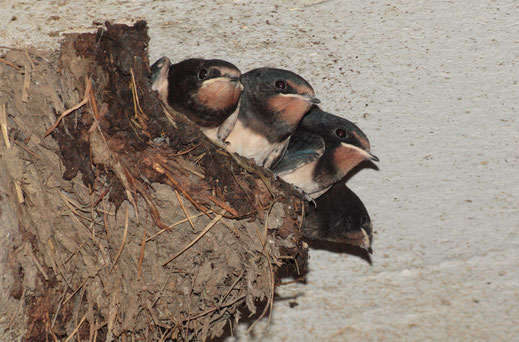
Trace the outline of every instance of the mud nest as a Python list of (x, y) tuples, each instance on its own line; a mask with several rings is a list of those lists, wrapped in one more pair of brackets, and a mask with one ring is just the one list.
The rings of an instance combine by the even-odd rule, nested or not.
[(140, 340), (203, 340), (222, 335), (225, 326), (234, 327), (244, 309), (261, 317), (272, 308), (275, 286), (279, 284), (279, 270), (285, 266), (304, 272), (307, 256), (300, 230), (305, 204), (288, 185), (276, 181), (270, 173), (215, 147), (187, 119), (167, 114), (150, 88), (147, 27), (144, 21), (131, 26), (110, 24), (94, 33), (67, 36), (59, 50), (54, 52), (9, 50), (0, 59), (0, 120), (3, 136), (0, 151), (0, 224), (2, 228), (0, 262), (4, 270), (0, 285), (0, 340), (24, 339), (32, 341), (66, 339), (115, 340), (130, 338)]

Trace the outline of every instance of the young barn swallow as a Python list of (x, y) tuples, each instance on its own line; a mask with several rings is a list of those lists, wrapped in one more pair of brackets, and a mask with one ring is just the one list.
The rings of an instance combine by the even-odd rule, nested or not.
[(240, 82), (241, 72), (236, 66), (226, 61), (215, 59), (208, 60), (204, 59), (190, 59), (174, 64), (166, 57), (162, 57), (151, 66), (151, 73), (152, 89), (157, 91), (162, 102), (171, 109), (186, 116), (199, 126), (203, 133), (213, 140), (223, 140), (233, 128), (240, 108), (240, 100), (243, 87)]
[(302, 230), (304, 238), (320, 241), (324, 241), (338, 243), (344, 243), (361, 247), (371, 254), (372, 250), (371, 245), (372, 241), (373, 227), (370, 217), (364, 205), (358, 196), (342, 182), (338, 182), (325, 193), (317, 199), (315, 208), (310, 207), (310, 211), (306, 216)]
[(292, 184), (301, 190), (307, 195), (315, 199), (328, 190), (331, 186), (339, 181), (350, 171), (361, 162), (365, 160), (379, 161), (379, 159), (370, 152), (370, 143), (365, 134), (352, 122), (321, 110), (318, 106), (314, 106), (304, 118), (291, 139), (285, 155), (273, 171), (278, 176), (285, 181)]
[(321, 103), (314, 95), (314, 91), (310, 84), (300, 76), (290, 71), (272, 68), (258, 68), (241, 75), (241, 82), (245, 88), (242, 95), (240, 111), (234, 128), (226, 139), (228, 151), (253, 159), (257, 165), (272, 169), (283, 155), (289, 142), (291, 136), (295, 131), (301, 120), (313, 104)]

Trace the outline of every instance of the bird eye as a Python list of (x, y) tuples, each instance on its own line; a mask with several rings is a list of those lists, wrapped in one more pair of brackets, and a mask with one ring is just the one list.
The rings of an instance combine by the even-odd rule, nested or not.
[(368, 219), (366, 216), (362, 216), (361, 219), (361, 225), (363, 226), (367, 223)]
[(198, 74), (198, 78), (201, 79), (201, 80), (206, 78), (208, 73), (207, 69), (204, 68), (200, 70)]
[(337, 129), (335, 132), (337, 136), (341, 138), (345, 138), (347, 135), (346, 131), (342, 129)]
[(276, 81), (275, 84), (276, 88), (285, 90), (286, 88), (286, 83), (284, 81), (280, 80)]

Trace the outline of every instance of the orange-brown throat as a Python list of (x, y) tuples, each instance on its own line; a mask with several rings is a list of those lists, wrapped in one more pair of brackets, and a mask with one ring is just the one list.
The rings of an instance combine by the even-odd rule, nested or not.
[(222, 110), (235, 106), (239, 100), (242, 91), (242, 87), (240, 83), (224, 76), (207, 80), (206, 80), (194, 96), (198, 103), (203, 105), (208, 108), (214, 110)]
[(342, 178), (350, 171), (363, 161), (369, 158), (366, 152), (359, 148), (351, 145), (346, 144), (342, 144), (335, 148), (333, 154), (333, 158), (334, 164), (337, 169), (339, 174), (339, 178)]
[(303, 117), (312, 105), (308, 100), (304, 98), (299, 95), (287, 94), (277, 94), (268, 100), (268, 105), (270, 109), (274, 112), (279, 113), (279, 118), (290, 125), (297, 126)]

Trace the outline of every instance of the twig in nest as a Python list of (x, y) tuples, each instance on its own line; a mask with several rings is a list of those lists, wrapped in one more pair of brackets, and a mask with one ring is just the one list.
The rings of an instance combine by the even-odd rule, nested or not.
[(7, 120), (6, 107), (6, 103), (2, 103), (2, 105), (0, 108), (0, 124), (4, 141), (5, 145), (8, 150), (11, 146), (9, 139), (8, 132)]
[(134, 108), (134, 117), (129, 119), (130, 126), (134, 132), (137, 139), (142, 140), (139, 135), (135, 128), (135, 127), (139, 128), (140, 132), (146, 135), (151, 139), (151, 135), (147, 132), (147, 125), (146, 121), (148, 120), (148, 116), (145, 114), (140, 106), (134, 74), (133, 69), (131, 69), (131, 76), (130, 89), (132, 93), (133, 102)]
[(137, 89), (133, 68), (131, 68), (131, 82), (132, 80), (130, 87), (131, 87), (134, 103), (134, 110), (135, 116), (141, 123), (145, 123), (149, 118), (148, 117), (141, 108), (137, 92)]
[(107, 214), (106, 203), (103, 195), (102, 199), (103, 209), (103, 219), (105, 231), (106, 233), (107, 241), (110, 242), (110, 231), (109, 227)]
[(236, 162), (239, 165), (244, 169), (250, 173), (253, 174), (257, 175), (262, 181), (273, 198), (275, 197), (274, 194), (274, 190), (273, 188), (270, 180), (258, 167), (252, 166), (243, 161), (233, 153), (228, 153)]
[(14, 143), (21, 148), (31, 155), (37, 159), (40, 159), (40, 156), (39, 156), (28, 148), (22, 144), (15, 140), (13, 140)]
[(249, 334), (255, 326), (265, 315), (268, 309), (270, 311), (268, 320), (265, 329), (269, 326), (271, 319), (273, 305), (274, 297), (275, 285), (275, 281), (273, 269), (269, 254), (267, 251), (265, 254), (264, 254), (267, 260), (269, 267), (269, 273), (271, 281), (271, 289), (270, 296), (269, 296), (267, 304), (258, 319), (247, 329), (246, 334)]
[(207, 152), (203, 152), (203, 153), (194, 158), (193, 161), (196, 165), (197, 164), (207, 155)]
[[(169, 229), (167, 224), (165, 224), (162, 220), (158, 211), (152, 200), (142, 184), (143, 183), (137, 183), (136, 188), (137, 192), (141, 195), (146, 202), (151, 215), (155, 223), (159, 228), (164, 229)], [(134, 206), (137, 211), (137, 207), (135, 203)]]
[(49, 277), (39, 261), (37, 259), (32, 250), (31, 246), (28, 244), (26, 244), (26, 252), (32, 260), (34, 264), (40, 272), (46, 281), (50, 280), (49, 279)]
[(107, 187), (101, 194), (98, 198), (93, 204), (94, 208), (95, 207), (99, 204), (100, 201), (104, 199), (105, 195), (107, 194), (110, 189), (110, 187)]
[(243, 295), (229, 302), (224, 304), (219, 307), (215, 307), (189, 317), (184, 320), (193, 320), (206, 315), (213, 312), (218, 310), (222, 308), (230, 306), (236, 303), (245, 298), (245, 295)]
[(222, 298), (220, 301), (219, 305), (221, 308), (221, 306), (224, 302), (227, 297), (231, 292), (242, 277), (245, 273), (245, 268), (233, 283), (230, 287), (226, 293)]
[(27, 50), (25, 50), (25, 54), (27, 58), (30, 63), (33, 70), (37, 68), (36, 67), (32, 59), (31, 59)]
[(187, 149), (188, 150), (182, 151), (172, 155), (173, 156), (180, 156), (188, 153), (194, 150), (202, 144), (202, 142), (201, 142), (197, 144), (192, 147)]
[(303, 201), (301, 208), (302, 207), (301, 221), (300, 222), (298, 227), (300, 232), (301, 230), (304, 222), (305, 214), (305, 205)]
[(29, 63), (25, 63), (24, 66), (24, 80), (22, 92), (21, 101), (26, 103), (27, 102), (28, 102), (30, 83), (31, 85), (31, 67)]
[(234, 218), (238, 217), (238, 212), (234, 209), (221, 200), (212, 196), (208, 195), (207, 198), (219, 206), (224, 209), (232, 215), (234, 215), (230, 218)]
[(147, 220), (148, 216), (146, 214), (145, 224), (143, 234), (141, 241), (141, 245), (138, 262), (138, 268), (137, 279), (140, 279), (142, 269), (142, 265), (146, 243), (147, 227), (148, 222)]
[(99, 127), (100, 119), (105, 116), (105, 115), (108, 111), (108, 106), (107, 104), (103, 104), (100, 111), (98, 111), (96, 103), (95, 98), (92, 91), (91, 95), (90, 100), (94, 105), (92, 106), (93, 120), (94, 121), (88, 131), (89, 134)]
[(24, 287), (22, 294), (21, 298), (20, 298), (18, 307), (17, 308), (9, 322), (4, 332), (8, 330), (14, 321), (18, 313), (21, 309), (23, 304), (25, 303), (24, 298), (25, 300), (25, 293), (26, 289)]
[[(89, 278), (89, 276), (87, 276), (83, 282), (78, 286), (76, 290), (74, 290), (72, 294), (63, 302), (63, 305), (65, 305), (70, 299), (74, 297), (77, 292), (85, 285)], [(66, 294), (66, 291), (65, 292)]]
[(263, 251), (264, 253), (265, 251), (265, 247), (267, 242), (268, 236), (268, 228), (269, 216), (273, 207), (273, 205), (268, 209), (266, 219), (265, 217), (264, 231), (265, 237), (263, 241), (263, 247), (262, 245)]
[[(294, 256), (280, 256), (277, 258), (282, 259), (284, 259), (293, 260), (295, 264), (297, 273), (299, 275), (301, 275), (297, 260), (298, 259)], [(292, 283), (293, 282), (288, 282), (286, 283), (282, 283), (279, 285), (288, 284)]]
[(70, 210), (73, 214), (83, 219), (91, 222), (92, 221), (90, 217), (85, 216), (78, 213), (78, 210), (82, 211), (86, 211), (80, 207), (79, 204), (74, 201), (64, 194), (60, 192), (58, 192), (64, 201), (66, 205)]
[(9, 66), (14, 68), (19, 71), (21, 71), (21, 68), (17, 66), (11, 62), (0, 57), (0, 62), (1, 62)]
[[(186, 218), (168, 226), (167, 229), (162, 229), (158, 232), (148, 238), (147, 238), (146, 242), (148, 242), (156, 237), (161, 234), (171, 229), (172, 228), (188, 221)], [(190, 219), (197, 218), (206, 214), (202, 212), (202, 213), (197, 214), (190, 217)], [(211, 211), (207, 212), (209, 213), (213, 212)]]
[(66, 342), (70, 341), (77, 332), (86, 319), (87, 317), (87, 312), (82, 318), (78, 324), (75, 328), (73, 332), (69, 335), (65, 341)]
[(199, 210), (207, 214), (208, 218), (209, 216), (208, 211), (209, 210), (194, 200), (180, 185), (172, 176), (172, 174), (170, 170), (166, 167), (162, 165), (158, 162), (154, 162), (153, 169), (158, 172), (167, 176), (167, 177), (170, 181), (174, 187), (181, 191), (184, 196)]
[(44, 135), (44, 137), (48, 136), (59, 124), (63, 118), (81, 107), (89, 102), (90, 94), (92, 90), (92, 86), (90, 78), (87, 77), (85, 80), (85, 91), (83, 100), (79, 103), (78, 104), (62, 113), (55, 122), (46, 132)]
[[(7, 149), (11, 149), (11, 146), (8, 134), (7, 117), (6, 109), (6, 105), (4, 102), (0, 108), (0, 125), (4, 141), (5, 144)], [(14, 184), (19, 204), (21, 204), (25, 201), (22, 189), (19, 182), (15, 180)]]
[(234, 170), (232, 164), (230, 170), (233, 177), (235, 181), (238, 186), (244, 193), (249, 201), (251, 201), (251, 198), (248, 193), (243, 187), (237, 179), (235, 173), (234, 175)]
[(189, 215), (177, 191), (175, 189), (174, 191), (175, 193), (180, 205), (183, 212), (186, 218), (190, 224), (193, 230), (194, 231), (195, 231), (195, 227), (189, 216)]
[(45, 329), (46, 333), (50, 333), (50, 334), (55, 342), (59, 342), (59, 341), (56, 335), (53, 330), (53, 327), (51, 327), (49, 312), (47, 311), (45, 314)]
[(89, 91), (89, 101), (92, 111), (94, 118), (94, 122), (99, 122), (100, 118), (100, 116), (98, 108), (97, 103), (95, 100), (94, 94), (92, 90), (90, 93)]
[(222, 214), (218, 214), (204, 229), (198, 236), (179, 252), (173, 256), (173, 257), (166, 261), (162, 263), (162, 266), (164, 266), (175, 259), (183, 253), (192, 246), (210, 230), (223, 216)]
[(125, 209), (125, 225), (121, 245), (118, 251), (113, 264), (108, 274), (112, 274), (111, 273), (113, 270), (118, 261), (121, 254), (124, 248), (126, 241), (128, 229), (128, 206), (126, 202)]

